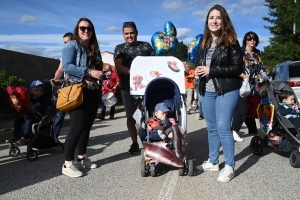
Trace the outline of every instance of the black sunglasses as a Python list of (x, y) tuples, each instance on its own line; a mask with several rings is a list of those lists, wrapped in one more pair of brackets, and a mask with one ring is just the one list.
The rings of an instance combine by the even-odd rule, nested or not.
[(252, 41), (257, 41), (255, 38), (251, 37), (247, 37), (246, 40), (249, 41), (254, 40)]
[(130, 25), (135, 25), (135, 22), (129, 21), (131, 22), (123, 22), (123, 26)]
[(78, 28), (83, 32), (85, 32), (86, 29), (88, 32), (92, 32), (93, 31), (93, 27), (89, 27), (81, 26)]

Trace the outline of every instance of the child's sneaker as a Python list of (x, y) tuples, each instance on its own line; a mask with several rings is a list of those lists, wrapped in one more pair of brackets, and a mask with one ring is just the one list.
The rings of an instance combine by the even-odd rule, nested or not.
[(217, 164), (213, 164), (209, 161), (211, 160), (209, 158), (206, 162), (205, 160), (203, 164), (196, 167), (196, 170), (205, 172), (206, 171), (219, 171), (219, 166), (218, 162)]
[(62, 170), (62, 174), (66, 175), (73, 178), (79, 177), (83, 175), (84, 174), (80, 171), (78, 169), (72, 162), (70, 162), (71, 164), (68, 163), (66, 167), (66, 165), (63, 165)]
[(97, 164), (92, 162), (91, 161), (89, 158), (85, 158), (81, 160), (78, 160), (74, 163), (77, 168), (87, 168), (92, 169), (97, 168)]
[(229, 182), (233, 179), (235, 175), (234, 170), (233, 168), (227, 165), (225, 165), (225, 166), (221, 171), (217, 180), (221, 182), (225, 182), (225, 183)]
[(13, 137), (11, 138), (7, 140), (6, 139), (6, 143), (13, 143), (18, 141), (19, 139), (20, 141), (20, 137)]
[(28, 143), (29, 139), (27, 138), (22, 137), (21, 139), (17, 141), (17, 144), (22, 145), (24, 145)]

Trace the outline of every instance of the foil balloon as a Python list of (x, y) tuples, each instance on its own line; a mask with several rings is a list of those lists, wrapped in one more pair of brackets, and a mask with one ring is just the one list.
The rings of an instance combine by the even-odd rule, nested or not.
[(176, 37), (177, 33), (176, 29), (172, 22), (168, 21), (167, 23), (166, 21), (164, 28), (164, 32), (155, 32), (152, 37), (151, 40), (152, 47), (154, 48), (156, 55), (164, 55), (170, 53), (176, 49), (178, 44), (178, 41)]
[(203, 34), (200, 34), (198, 35), (194, 38), (193, 39), (190, 44), (188, 48), (188, 56), (191, 63), (194, 63), (195, 61), (196, 56), (199, 44), (199, 42), (201, 39), (202, 37), (203, 39)]
[(16, 111), (20, 113), (24, 113), (27, 108), (29, 103), (30, 103), (30, 96), (29, 92), (25, 87), (21, 86), (17, 87), (10, 85), (6, 87), (5, 94), (7, 99), (10, 104)]
[(176, 38), (177, 34), (177, 31), (175, 27), (172, 22), (168, 21), (169, 22), (166, 22), (164, 27), (165, 33), (167, 36), (175, 36)]

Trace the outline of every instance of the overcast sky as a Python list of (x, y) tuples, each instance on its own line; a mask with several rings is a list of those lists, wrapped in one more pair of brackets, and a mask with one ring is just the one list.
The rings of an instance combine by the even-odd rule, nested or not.
[(271, 24), (261, 19), (268, 16), (268, 7), (263, 6), (264, 0), (158, 0), (93, 0), (88, 0), (84, 1), (74, 0), (9, 0), (0, 0), (0, 48), (48, 57), (60, 57), (63, 44), (62, 36), (67, 32), (72, 32), (79, 18), (86, 17), (90, 19), (94, 25), (101, 51), (108, 51), (113, 52), (116, 45), (124, 42), (121, 29), (123, 22), (128, 21), (135, 21), (139, 31), (138, 40), (150, 42), (152, 35), (158, 31), (163, 31), (164, 25), (167, 21), (171, 21), (175, 26), (177, 30), (177, 37), (179, 41), (189, 44), (193, 38), (204, 31), (205, 18), (209, 9), (216, 4), (222, 5), (228, 12), (239, 38), (240, 42), (247, 31), (255, 31), (259, 36), (261, 41), (258, 49), (263, 50), (263, 47), (269, 44), (270, 32), (263, 26)]

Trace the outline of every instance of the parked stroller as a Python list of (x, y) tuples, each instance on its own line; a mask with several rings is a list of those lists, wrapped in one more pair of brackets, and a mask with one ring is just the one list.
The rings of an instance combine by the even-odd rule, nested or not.
[[(38, 113), (34, 113), (36, 117), (41, 121), (32, 125), (33, 136), (26, 145), (27, 145), (27, 159), (32, 162), (38, 158), (38, 152), (32, 148), (41, 150), (44, 149), (48, 149), (56, 146), (64, 148), (64, 144), (59, 141), (55, 141), (52, 130), (53, 121), (57, 112), (56, 105), (57, 93), (57, 89), (59, 89), (63, 81), (59, 81), (55, 83), (53, 83), (48, 80), (43, 80), (44, 88), (44, 94), (45, 98), (49, 100), (49, 105), (45, 111), (45, 115)], [(20, 145), (15, 142), (9, 144), (9, 155), (13, 157), (17, 157), (20, 153)]]
[[(263, 153), (264, 146), (268, 146), (280, 151), (286, 152), (290, 152), (289, 160), (292, 167), (299, 168), (300, 166), (300, 142), (299, 138), (300, 138), (299, 132), (294, 126), (286, 117), (281, 115), (279, 111), (279, 95), (282, 90), (286, 90), (294, 93), (295, 99), (295, 103), (299, 103), (297, 98), (292, 88), (285, 82), (277, 82), (273, 81), (272, 83), (268, 84), (261, 88), (259, 92), (261, 97), (261, 103), (257, 109), (257, 113), (261, 123), (263, 136), (257, 136), (252, 138), (250, 145), (252, 151), (254, 155), (259, 155)], [(273, 138), (276, 137), (276, 140)]]
[[(139, 130), (139, 134), (143, 143), (143, 149), (141, 152), (141, 176), (145, 177), (149, 172), (153, 178), (156, 175), (155, 164), (157, 162), (179, 168), (179, 175), (181, 176), (187, 173), (190, 176), (194, 175), (193, 160), (186, 160), (186, 144), (184, 141), (184, 137), (187, 132), (186, 127), (186, 116), (187, 114), (185, 105), (179, 89), (176, 83), (168, 78), (162, 77), (160, 78), (156, 78), (149, 82), (146, 88), (143, 100), (143, 108), (141, 122), (141, 126)], [(145, 122), (148, 118), (153, 116), (154, 114), (156, 104), (164, 102), (170, 111), (167, 118), (174, 118), (178, 125), (172, 127), (173, 138), (172, 139), (172, 148), (167, 147), (167, 143), (164, 141), (152, 142), (149, 136), (149, 131)]]

